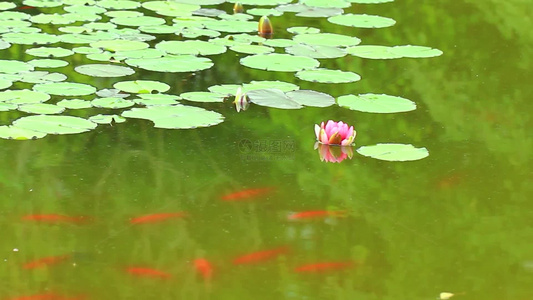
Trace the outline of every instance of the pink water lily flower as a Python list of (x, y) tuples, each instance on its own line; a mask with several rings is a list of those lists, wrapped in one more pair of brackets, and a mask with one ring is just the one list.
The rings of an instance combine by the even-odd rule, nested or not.
[(325, 125), (323, 121), (320, 126), (315, 124), (315, 133), (318, 141), (323, 144), (330, 145), (338, 145), (347, 146), (352, 145), (356, 135), (356, 131), (354, 130), (353, 126), (349, 126), (341, 121), (337, 122), (329, 120)]

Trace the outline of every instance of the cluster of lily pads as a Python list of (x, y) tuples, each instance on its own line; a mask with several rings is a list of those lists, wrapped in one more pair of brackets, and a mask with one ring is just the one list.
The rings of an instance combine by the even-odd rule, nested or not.
[[(393, 0), (301, 0), (298, 4), (288, 0), (245, 0), (240, 2), (246, 6), (276, 6), (272, 8), (251, 8), (242, 13), (231, 14), (213, 7), (225, 0), (135, 1), (124, 0), (24, 0), (25, 10), (20, 9), (12, 2), (0, 2), (0, 50), (10, 48), (14, 44), (32, 46), (24, 52), (37, 58), (29, 61), (0, 60), (0, 111), (18, 110), (32, 115), (19, 118), (10, 125), (0, 127), (0, 138), (27, 139), (41, 138), (49, 134), (70, 134), (92, 130), (99, 124), (124, 122), (128, 118), (150, 119), (157, 128), (179, 129), (211, 126), (223, 122), (224, 118), (220, 113), (193, 106), (179, 104), (179, 100), (198, 102), (222, 102), (242, 85), (228, 84), (211, 86), (207, 91), (196, 91), (175, 95), (165, 94), (171, 87), (166, 83), (154, 81), (121, 81), (100, 90), (88, 83), (68, 82), (64, 74), (40, 70), (72, 66), (77, 73), (93, 77), (119, 77), (132, 75), (139, 69), (157, 72), (194, 72), (211, 68), (215, 64), (209, 57), (231, 51), (248, 55), (240, 59), (242, 66), (276, 72), (295, 72), (295, 76), (302, 80), (325, 83), (343, 83), (359, 81), (362, 77), (352, 72), (321, 68), (318, 60), (352, 55), (370, 59), (387, 59), (407, 57), (431, 57), (441, 55), (441, 50), (409, 45), (390, 47), (374, 45), (359, 45), (362, 40), (351, 36), (322, 32), (314, 27), (291, 27), (285, 29), (294, 35), (292, 39), (266, 39), (257, 35), (257, 19), (261, 16), (279, 16), (285, 13), (294, 13), (302, 17), (326, 17), (329, 22), (345, 26), (365, 28), (380, 28), (395, 25), (395, 20), (386, 17), (360, 14), (344, 14), (343, 9), (354, 3), (384, 3)], [(242, 86), (253, 104), (282, 109), (297, 109), (306, 106), (324, 107), (337, 104), (354, 110), (378, 113), (388, 113), (414, 110), (417, 104), (407, 99), (379, 94), (345, 95), (335, 100), (332, 96), (314, 91), (302, 91), (294, 84), (276, 81), (252, 82)], [(92, 107), (123, 110), (110, 115), (97, 115), (87, 119), (66, 115), (71, 110)], [(19, 90), (9, 89), (16, 81), (34, 84), (31, 90)], [(91, 64), (78, 64), (80, 54), (96, 62)], [(91, 100), (78, 99), (93, 95), (98, 96)], [(164, 40), (170, 34), (175, 36), (171, 40)]]

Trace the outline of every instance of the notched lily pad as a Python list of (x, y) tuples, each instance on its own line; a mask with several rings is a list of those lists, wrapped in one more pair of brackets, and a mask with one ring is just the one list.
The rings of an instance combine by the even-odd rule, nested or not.
[(58, 68), (67, 66), (69, 64), (67, 61), (55, 59), (34, 59), (30, 61), (27, 62), (30, 64), (35, 67), (40, 68)]
[(260, 89), (247, 92), (247, 94), (251, 102), (258, 105), (283, 109), (297, 109), (305, 107), (303, 106), (325, 107), (333, 105), (335, 101), (333, 97), (327, 94), (309, 90), (302, 90), (292, 91), (285, 93), (278, 89), (268, 88), (270, 89)]
[(252, 68), (260, 69), (270, 71), (293, 72), (300, 71), (306, 69), (312, 69), (317, 67), (321, 64), (317, 60), (309, 57), (300, 56), (296, 56), (287, 54), (270, 53), (272, 54), (266, 54), (254, 55), (243, 58), (240, 61), (242, 65)]
[(135, 73), (135, 72), (132, 68), (121, 66), (106, 64), (90, 64), (86, 65), (82, 65), (75, 68), (75, 71), (82, 74), (90, 76), (99, 77), (119, 77), (131, 75)]
[(168, 56), (159, 58), (147, 59), (128, 59), (125, 61), (128, 65), (133, 66), (152, 71), (163, 72), (193, 72), (197, 71), (211, 68), (214, 64), (210, 59), (202, 57), (198, 57), (193, 55), (179, 55), (175, 56)]
[(167, 91), (171, 88), (168, 84), (156, 81), (142, 80), (137, 80), (133, 81), (128, 81), (118, 82), (113, 85), (114, 88), (128, 93), (132, 93), (147, 94), (155, 92), (159, 92), (162, 93)]
[(51, 98), (49, 94), (42, 92), (28, 90), (24, 89), (25, 90), (11, 90), (0, 92), (0, 102), (11, 104), (22, 104), (41, 103), (46, 101)]
[(189, 92), (185, 93), (181, 93), (180, 97), (186, 100), (197, 102), (223, 102), (224, 99), (224, 95), (219, 94), (210, 92)]
[(410, 144), (394, 144), (379, 144), (371, 146), (366, 146), (360, 147), (357, 151), (359, 154), (381, 160), (390, 161), (410, 161), (419, 160), (429, 156), (429, 151), (425, 148), (417, 148)]
[(333, 16), (328, 18), (328, 21), (332, 23), (341, 25), (346, 26), (362, 28), (381, 28), (393, 26), (397, 22), (390, 18), (379, 16), (374, 15), (358, 14), (345, 14), (343, 15)]
[(23, 117), (14, 121), (13, 124), (16, 127), (35, 131), (50, 134), (73, 134), (85, 132), (96, 128), (97, 124), (82, 118), (70, 116), (58, 116), (38, 115), (33, 116)]
[(125, 108), (133, 106), (136, 103), (132, 101), (119, 98), (107, 97), (109, 98), (98, 98), (94, 100), (91, 101), (92, 106), (100, 108), (105, 108), (114, 109)]
[(92, 122), (99, 124), (106, 124), (111, 125), (114, 123), (122, 123), (126, 121), (126, 119), (125, 118), (118, 115), (104, 115), (100, 114), (98, 115), (92, 116), (88, 119)]
[(358, 74), (351, 72), (347, 72), (338, 70), (320, 69), (313, 69), (311, 70), (305, 70), (297, 72), (295, 76), (303, 80), (314, 82), (329, 83), (345, 83), (358, 81), (362, 78)]
[(57, 105), (68, 109), (81, 109), (92, 108), (91, 101), (89, 101), (78, 99), (65, 99), (58, 102)]
[(65, 109), (64, 107), (57, 106), (57, 105), (41, 103), (37, 103), (35, 104), (31, 104), (19, 105), (18, 110), (23, 112), (37, 114), (45, 114), (43, 115), (52, 114), (58, 114), (62, 113)]
[(48, 83), (38, 84), (33, 87), (34, 91), (45, 93), (52, 95), (69, 96), (77, 96), (88, 95), (93, 94), (96, 90), (96, 88), (92, 86), (87, 84), (67, 82), (56, 82), (52, 83)]
[(360, 45), (347, 48), (347, 52), (352, 55), (357, 56), (362, 58), (373, 59), (391, 59), (402, 58), (403, 56), (399, 54), (392, 51), (393, 47), (382, 46), (378, 45)]
[(416, 105), (413, 101), (400, 97), (381, 94), (369, 94), (349, 95), (340, 96), (337, 100), (338, 105), (343, 107), (364, 112), (379, 113), (392, 113), (412, 111), (416, 109)]
[(182, 105), (178, 104), (173, 106), (151, 106), (144, 108), (134, 108), (128, 111), (123, 112), (121, 116), (128, 118), (137, 118), (151, 120), (156, 128), (177, 129), (186, 129), (212, 126), (223, 122), (224, 118), (221, 114), (211, 111), (196, 107)]
[(0, 126), (0, 138), (8, 139), (21, 140), (26, 140), (42, 138), (46, 136), (48, 134), (41, 132), (39, 132), (32, 130), (20, 128), (13, 126)]
[(436, 57), (442, 55), (443, 53), (441, 50), (423, 46), (403, 45), (405, 46), (396, 46), (389, 50), (395, 54), (402, 55), (403, 57), (414, 58), (425, 58)]

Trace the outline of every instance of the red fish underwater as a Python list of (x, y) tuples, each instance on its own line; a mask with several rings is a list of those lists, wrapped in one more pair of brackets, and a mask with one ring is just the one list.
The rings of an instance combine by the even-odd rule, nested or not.
[(167, 279), (171, 277), (171, 274), (166, 272), (155, 269), (142, 267), (128, 267), (127, 269), (126, 267), (126, 272), (132, 275), (142, 277), (149, 277), (154, 278)]
[(221, 199), (225, 201), (234, 201), (247, 200), (254, 197), (260, 196), (272, 191), (274, 189), (271, 187), (267, 187), (265, 188), (246, 189), (236, 192), (222, 196)]
[(233, 260), (233, 264), (238, 265), (243, 264), (247, 264), (256, 263), (273, 259), (278, 256), (289, 253), (289, 247), (282, 247), (278, 248), (267, 250), (260, 251), (244, 255), (237, 258)]
[(34, 269), (41, 268), (61, 263), (71, 258), (71, 255), (61, 255), (59, 256), (53, 256), (41, 258), (27, 263), (23, 265), (24, 270), (25, 269)]
[(60, 295), (53, 293), (45, 293), (47, 294), (42, 294), (27, 296), (18, 297), (14, 298), (10, 298), (10, 300), (83, 300), (88, 299), (84, 296), (70, 297)]
[(92, 218), (85, 216), (70, 216), (55, 214), (33, 214), (31, 215), (26, 215), (22, 217), (22, 220), (28, 221), (32, 221), (48, 223), (52, 224), (61, 223), (78, 223), (76, 224), (88, 222)]
[(199, 258), (194, 260), (194, 265), (196, 272), (198, 272), (205, 280), (209, 280), (212, 278), (213, 272), (213, 267), (211, 263), (207, 260), (203, 258)]
[(288, 216), (288, 220), (294, 221), (298, 220), (302, 220), (315, 219), (329, 217), (346, 217), (348, 212), (344, 211), (336, 211), (322, 210), (318, 210), (316, 211), (309, 211), (297, 212), (293, 213)]
[(352, 262), (348, 261), (346, 262), (326, 262), (310, 264), (300, 266), (295, 268), (294, 271), (298, 273), (317, 273), (335, 270), (347, 269), (353, 267), (355, 264)]
[(174, 213), (162, 213), (146, 215), (138, 217), (132, 218), (130, 221), (131, 224), (153, 223), (175, 218), (182, 218), (186, 216), (186, 212), (178, 212)]

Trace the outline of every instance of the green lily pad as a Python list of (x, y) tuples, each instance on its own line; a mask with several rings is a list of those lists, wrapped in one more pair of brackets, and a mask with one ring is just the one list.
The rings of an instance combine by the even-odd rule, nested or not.
[(128, 51), (139, 50), (144, 49), (149, 47), (149, 44), (140, 41), (122, 40), (104, 40), (90, 43), (90, 47), (99, 48), (110, 51)]
[(181, 93), (180, 97), (186, 100), (197, 102), (223, 102), (225, 96), (217, 93), (207, 92), (188, 92), (186, 93)]
[(85, 28), (91, 30), (111, 30), (116, 28), (117, 27), (115, 24), (111, 23), (107, 22), (109, 23), (91, 22), (93, 23), (87, 23), (82, 26)]
[(34, 104), (29, 104), (19, 105), (18, 110), (23, 112), (37, 114), (58, 114), (62, 113), (65, 109), (64, 107), (57, 106), (57, 105), (42, 103), (38, 103)]
[(112, 56), (114, 59), (121, 60), (139, 58), (159, 58), (165, 55), (166, 54), (162, 51), (155, 49), (151, 48), (147, 48), (147, 49), (136, 50), (130, 51), (123, 51), (115, 52)]
[(125, 108), (133, 106), (135, 102), (121, 98), (107, 97), (109, 98), (98, 98), (94, 100), (91, 101), (92, 106), (100, 108), (104, 108), (115, 109)]
[(332, 23), (341, 25), (346, 26), (362, 28), (383, 28), (392, 26), (397, 22), (390, 18), (379, 16), (374, 15), (358, 14), (343, 14), (345, 15), (340, 15), (329, 17), (328, 21)]
[(287, 30), (289, 33), (298, 34), (315, 34), (320, 32), (320, 29), (313, 27), (297, 26), (299, 27), (293, 27), (287, 28)]
[(16, 4), (11, 2), (0, 2), (0, 10), (8, 10), (16, 7)]
[(417, 148), (410, 144), (391, 144), (379, 144), (371, 146), (366, 146), (360, 147), (357, 151), (359, 154), (381, 160), (390, 161), (410, 161), (419, 160), (429, 156), (429, 151), (425, 148)]
[(96, 128), (97, 124), (82, 118), (70, 116), (60, 116), (38, 115), (23, 117), (14, 121), (13, 125), (19, 128), (26, 129), (49, 134), (73, 134), (85, 132)]
[(141, 31), (146, 33), (155, 34), (172, 34), (180, 30), (176, 27), (175, 26), (163, 25), (156, 25), (154, 26), (142, 26), (138, 28)]
[(104, 115), (100, 114), (98, 115), (92, 116), (88, 119), (91, 121), (98, 124), (106, 124), (111, 125), (114, 123), (122, 123), (126, 121), (126, 119), (125, 118), (118, 115)]
[(208, 42), (202, 41), (163, 41), (155, 45), (155, 48), (170, 54), (181, 54), (204, 55), (213, 55), (223, 53), (227, 50), (225, 46), (214, 44)]
[(296, 42), (292, 40), (288, 39), (270, 39), (263, 42), (263, 45), (273, 47), (283, 47), (283, 48), (292, 46), (296, 44)]
[(114, 88), (125, 92), (132, 93), (149, 94), (155, 92), (160, 92), (160, 93), (168, 91), (171, 88), (168, 84), (156, 81), (140, 80), (134, 81), (128, 81), (118, 82), (113, 85)]
[(76, 47), (72, 49), (75, 53), (83, 54), (87, 55), (88, 54), (102, 53), (103, 51), (103, 50), (99, 48), (95, 48), (83, 46), (81, 47)]
[(391, 48), (390, 51), (396, 54), (400, 55), (404, 57), (415, 58), (423, 58), (436, 57), (442, 55), (443, 53), (441, 50), (423, 46), (403, 45), (405, 46), (396, 46)]
[(144, 15), (143, 13), (136, 11), (122, 10), (118, 10), (116, 11), (109, 11), (105, 13), (105, 15), (111, 18), (130, 17), (136, 17)]
[(0, 50), (7, 49), (11, 47), (11, 44), (2, 40), (0, 40)]
[(336, 58), (343, 57), (347, 54), (346, 50), (334, 47), (318, 45), (297, 44), (286, 48), (286, 52), (295, 55), (304, 56), (314, 58)]
[(7, 42), (14, 44), (34, 45), (49, 44), (57, 43), (59, 41), (59, 37), (55, 35), (44, 33), (25, 33), (19, 32), (21, 33), (7, 33), (2, 35), (2, 39)]
[(416, 104), (410, 100), (404, 98), (381, 94), (362, 94), (360, 95), (348, 95), (340, 96), (337, 100), (338, 105), (347, 108), (364, 112), (379, 113), (392, 113), (412, 111), (416, 109)]
[[(165, 24), (165, 20), (162, 18), (153, 17), (149, 16), (139, 16), (137, 17), (128, 17), (112, 18), (110, 21), (115, 24), (125, 26), (132, 26), (136, 27), (141, 26), (155, 26)], [(157, 1), (153, 1), (151, 2), (155, 2)]]
[(25, 90), (12, 90), (4, 91), (0, 92), (0, 102), (11, 104), (22, 104), (41, 103), (46, 101), (51, 98), (49, 94), (41, 92), (24, 89)]
[(0, 102), (0, 111), (5, 111), (16, 110), (18, 107), (18, 105), (9, 103), (6, 103)]
[(330, 95), (323, 93), (310, 90), (299, 90), (295, 91), (290, 91), (285, 94), (292, 100), (300, 104), (305, 106), (320, 107), (327, 107), (335, 104), (335, 99)]
[(101, 14), (106, 12), (107, 10), (104, 8), (98, 6), (92, 5), (76, 5), (64, 6), (64, 10), (71, 13), (88, 14)]
[(32, 16), (29, 14), (18, 11), (6, 11), (4, 12), (0, 12), (0, 21), (9, 20), (25, 20), (30, 18)]
[(282, 4), (286, 4), (292, 2), (292, 0), (241, 0), (238, 1), (244, 6), (273, 6)]
[(46, 93), (52, 95), (71, 96), (75, 96), (88, 95), (93, 94), (96, 90), (96, 88), (92, 86), (87, 84), (67, 82), (56, 82), (52, 83), (37, 84), (33, 88), (34, 91)]
[(74, 70), (79, 73), (90, 76), (97, 77), (119, 77), (131, 75), (135, 73), (135, 71), (128, 67), (120, 66), (105, 64), (89, 64), (85, 65), (77, 66)]
[(121, 91), (117, 89), (103, 89), (96, 92), (96, 95), (103, 98), (107, 98), (111, 97), (116, 98), (126, 98), (131, 95), (127, 93), (121, 93)]
[(141, 6), (141, 5), (138, 1), (122, 0), (100, 0), (102, 1), (98, 1), (98, 6), (108, 9), (113, 9), (117, 10), (124, 9), (135, 9)]
[(252, 103), (259, 105), (264, 106), (275, 108), (286, 109), (298, 109), (303, 108), (303, 105), (293, 100), (286, 95), (283, 91), (276, 89), (259, 89), (257, 90), (248, 91), (247, 95)]
[(133, 101), (137, 104), (148, 106), (161, 105), (172, 105), (180, 103), (176, 100), (182, 99), (180, 97), (176, 95), (158, 94), (139, 94), (140, 99), (134, 99)]
[(249, 56), (241, 59), (240, 62), (243, 65), (252, 68), (260, 69), (270, 71), (293, 72), (300, 71), (306, 69), (312, 69), (318, 67), (320, 63), (315, 59), (307, 57), (301, 56), (296, 56), (288, 54), (281, 54), (273, 53), (271, 54), (262, 54)]
[(58, 102), (57, 105), (68, 109), (81, 109), (92, 108), (91, 101), (89, 101), (78, 99), (65, 99)]
[(375, 45), (360, 45), (356, 46), (347, 48), (347, 52), (352, 55), (364, 58), (371, 59), (389, 59), (402, 58), (403, 56), (399, 54), (392, 51), (392, 47), (383, 46)]
[(245, 13), (229, 14), (225, 13), (218, 16), (220, 19), (236, 21), (245, 21), (253, 19), (253, 16), (248, 14), (247, 15), (247, 12)]
[(39, 48), (31, 48), (27, 50), (26, 51), (27, 54), (39, 57), (47, 57), (51, 58), (56, 57), (65, 57), (74, 54), (72, 50), (59, 47), (41, 47)]
[(23, 1), (24, 5), (36, 7), (43, 7), (41, 8), (48, 7), (57, 7), (62, 5), (63, 4), (61, 1), (53, 0), (25, 0)]
[(236, 52), (248, 54), (265, 54), (269, 53), (274, 52), (274, 49), (270, 47), (258, 45), (235, 45), (230, 47), (231, 50)]
[[(247, 84), (243, 84), (243, 89), (244, 91), (248, 91), (260, 89), (276, 89), (280, 90), (284, 92), (294, 91), (299, 89), (299, 86), (294, 84), (280, 81), (251, 81), (251, 82)], [(234, 92), (234, 94), (236, 90), (235, 88)]]
[(23, 62), (15, 60), (0, 60), (0, 73), (3, 73), (12, 74), (34, 70), (34, 67), (30, 64)]
[(5, 89), (11, 86), (13, 83), (12, 81), (3, 79), (0, 79), (0, 90)]
[(320, 17), (328, 17), (342, 14), (344, 12), (342, 8), (328, 7), (308, 7), (308, 8), (304, 10), (297, 13), (296, 16), (299, 17), (317, 18)]
[(214, 85), (207, 88), (210, 92), (219, 94), (223, 96), (235, 96), (237, 89), (242, 86), (235, 84), (224, 84), (220, 85)]
[(138, 118), (151, 120), (156, 128), (179, 129), (186, 129), (212, 126), (223, 122), (224, 118), (221, 114), (211, 111), (196, 107), (182, 105), (178, 104), (173, 106), (151, 106), (144, 108), (134, 108), (128, 111), (123, 112), (121, 116), (128, 118)]
[(33, 60), (26, 62), (33, 66), (39, 68), (58, 68), (67, 66), (69, 64), (67, 61), (54, 59), (33, 59)]
[(0, 126), (0, 138), (8, 139), (21, 140), (25, 140), (42, 138), (46, 136), (47, 135), (46, 133), (20, 128), (13, 126)]
[(346, 72), (338, 70), (320, 69), (313, 69), (311, 70), (305, 70), (297, 72), (295, 76), (303, 80), (314, 82), (329, 83), (345, 83), (358, 81), (362, 78), (358, 74), (351, 72)]
[(352, 3), (363, 4), (376, 4), (392, 2), (395, 0), (347, 0)]
[(18, 73), (22, 76), (21, 77), (18, 81), (29, 83), (37, 83), (58, 82), (63, 81), (67, 79), (67, 76), (61, 73), (51, 73), (44, 71), (29, 71), (31, 72)]
[(257, 22), (245, 21), (220, 20), (219, 20), (213, 20), (205, 23), (206, 28), (209, 29), (218, 31), (223, 32), (237, 33), (248, 32), (253, 32), (257, 31), (257, 26), (258, 26)]
[(355, 37), (344, 35), (329, 33), (318, 33), (314, 34), (300, 34), (296, 35), (293, 39), (298, 42), (303, 43), (310, 45), (317, 45), (335, 47), (346, 46), (354, 46), (360, 44), (361, 40)]
[(343, 0), (302, 0), (299, 2), (309, 7), (326, 8), (346, 8), (351, 6), (351, 3), (347, 1)]
[(196, 38), (201, 36), (212, 37), (217, 37), (221, 35), (221, 33), (217, 31), (213, 30), (197, 28), (184, 28), (175, 33), (185, 38)]
[(257, 16), (281, 16), (283, 13), (281, 11), (273, 9), (257, 8), (253, 8), (248, 10), (247, 9), (246, 13)]
[(191, 16), (192, 12), (197, 10), (202, 7), (196, 3), (192, 4), (193, 3), (179, 3), (183, 1), (149, 1), (143, 3), (142, 6), (147, 9), (154, 11), (160, 15), (177, 17), (178, 16)]
[(193, 72), (197, 71), (211, 68), (214, 64), (210, 59), (202, 57), (198, 57), (193, 55), (180, 55), (176, 56), (168, 56), (159, 58), (147, 59), (128, 59), (125, 61), (128, 65), (133, 66), (152, 71), (163, 72)]

